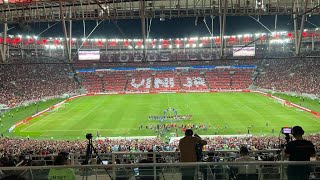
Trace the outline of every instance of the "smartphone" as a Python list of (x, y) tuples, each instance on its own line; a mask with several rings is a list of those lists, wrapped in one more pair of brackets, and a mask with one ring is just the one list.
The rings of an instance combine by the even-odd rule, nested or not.
[(103, 166), (104, 165), (108, 165), (108, 161), (102, 161)]

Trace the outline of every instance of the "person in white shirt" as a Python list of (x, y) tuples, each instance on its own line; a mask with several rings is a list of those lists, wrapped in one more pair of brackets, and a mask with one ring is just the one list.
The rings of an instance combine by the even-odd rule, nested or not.
[[(257, 169), (256, 165), (240, 165), (242, 166), (238, 166), (238, 172), (237, 179), (242, 180), (252, 180), (257, 179), (257, 173), (256, 175)], [(249, 151), (247, 147), (243, 146), (240, 149), (240, 157), (235, 160), (237, 162), (242, 162), (246, 161), (247, 162), (254, 161), (256, 160), (250, 157), (249, 156)]]

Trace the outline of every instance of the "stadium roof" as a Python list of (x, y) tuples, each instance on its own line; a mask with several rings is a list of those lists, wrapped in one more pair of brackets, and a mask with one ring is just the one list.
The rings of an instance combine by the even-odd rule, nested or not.
[[(90, 20), (111, 18), (114, 19), (133, 19), (141, 17), (141, 9), (144, 9), (144, 13), (145, 17), (162, 18), (160, 19), (179, 17), (190, 17), (215, 16), (223, 14), (225, 4), (227, 9), (226, 16), (270, 15), (292, 15), (294, 13), (294, 6), (296, 6), (298, 15), (304, 13), (304, 0), (299, 0), (294, 4), (292, 0), (232, 0), (234, 1), (228, 0), (226, 4), (222, 3), (218, 0), (155, 0), (151, 1), (127, 0), (78, 0), (76, 1), (70, 0), (61, 1), (62, 8), (65, 14), (66, 20)], [(60, 1), (54, 0), (0, 0), (0, 22), (37, 22), (60, 21)], [(307, 6), (308, 14), (318, 15), (320, 14), (319, 7), (320, 5), (314, 1), (307, 1)], [(105, 9), (105, 11), (101, 9), (101, 7)]]

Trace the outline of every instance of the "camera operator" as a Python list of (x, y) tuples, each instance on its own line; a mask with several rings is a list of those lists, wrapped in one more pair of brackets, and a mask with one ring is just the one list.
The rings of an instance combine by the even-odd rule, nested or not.
[[(295, 140), (288, 143), (285, 149), (286, 156), (287, 155), (289, 155), (289, 161), (310, 161), (310, 157), (314, 157), (315, 155), (315, 149), (313, 144), (311, 141), (305, 140), (303, 139), (304, 131), (301, 126), (296, 126), (292, 128), (292, 130), (291, 134), (294, 136)], [(287, 170), (288, 180), (302, 180), (309, 179), (309, 176), (311, 168), (309, 165), (289, 165)]]
[[(207, 142), (201, 139), (201, 137), (196, 134), (193, 137), (193, 131), (190, 129), (186, 129), (185, 133), (185, 137), (181, 138), (179, 142), (180, 156), (180, 162), (197, 162), (199, 158), (198, 159), (197, 153), (198, 155), (197, 150), (200, 144), (201, 148), (202, 146), (207, 144)], [(183, 168), (182, 171), (182, 178), (183, 180), (194, 179), (194, 172), (195, 168), (191, 167), (192, 168)]]

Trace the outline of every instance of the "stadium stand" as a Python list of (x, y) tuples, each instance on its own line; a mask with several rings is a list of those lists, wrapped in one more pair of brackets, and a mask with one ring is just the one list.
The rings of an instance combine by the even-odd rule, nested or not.
[[(87, 141), (81, 140), (72, 141), (68, 140), (39, 140), (7, 138), (0, 138), (1, 146), (1, 150), (3, 154), (11, 155), (18, 157), (24, 154), (28, 154), (31, 150), (35, 156), (36, 155), (56, 154), (60, 152), (81, 153), (81, 154), (85, 153)], [(258, 150), (277, 149), (279, 146), (279, 141), (278, 137), (271, 137), (255, 136), (241, 137), (215, 136), (217, 137), (204, 138), (208, 143), (203, 150), (207, 151), (228, 150), (239, 150), (242, 145), (247, 145), (252, 150)], [(155, 148), (157, 145), (163, 151), (174, 151), (178, 149), (178, 141), (173, 141), (169, 143), (165, 143), (162, 139), (157, 138), (139, 139), (109, 139), (107, 138), (103, 140), (95, 140), (94, 144), (95, 144), (101, 153), (105, 153), (113, 151), (145, 151)], [(314, 142), (316, 149), (320, 149), (320, 135), (309, 135), (304, 138)], [(281, 138), (283, 143), (284, 139)]]
[(196, 91), (203, 91), (208, 89), (208, 88), (205, 77), (204, 73), (202, 73), (199, 71), (189, 71), (183, 72), (183, 70), (180, 74), (181, 88), (181, 90)]
[(271, 59), (267, 61), (263, 61), (260, 67), (259, 66), (260, 71), (258, 76), (254, 84), (261, 88), (280, 91), (285, 92), (293, 92), (302, 93), (313, 94), (319, 97), (320, 95), (320, 90), (319, 86), (320, 82), (319, 76), (320, 70), (320, 63), (318, 59), (314, 58), (310, 59), (294, 59), (295, 62), (293, 64), (292, 59)]
[(74, 81), (73, 76), (69, 74), (70, 72), (69, 67), (63, 64), (56, 65), (52, 64), (23, 64), (19, 65), (4, 65), (0, 66), (0, 104), (5, 104), (11, 107), (19, 105), (24, 102), (29, 101), (38, 101), (44, 98), (59, 96), (65, 93), (74, 93), (79, 87), (78, 83)]
[(106, 72), (107, 73), (101, 72), (99, 72), (99, 76), (102, 76), (102, 82), (104, 85), (104, 91), (107, 92), (111, 92), (109, 91), (115, 92), (119, 92), (124, 91), (127, 83), (127, 79), (126, 75), (128, 75), (124, 72), (116, 72), (112, 73)]
[[(149, 70), (139, 71), (128, 71), (118, 72), (114, 71), (105, 73), (100, 71), (95, 73), (79, 73), (83, 79), (83, 84), (89, 93), (102, 92), (101, 84), (105, 84), (104, 91), (106, 92), (137, 91), (135, 92), (157, 91), (207, 91), (209, 88), (218, 90), (243, 89), (248, 89), (251, 83), (252, 70), (232, 69), (226, 69), (202, 71), (195, 69), (194, 70), (176, 71), (153, 71)], [(100, 81), (102, 77), (103, 81)]]
[(137, 72), (128, 73), (128, 82), (126, 86), (127, 87), (126, 90), (130, 92), (145, 92), (150, 91), (150, 90), (152, 87), (152, 74), (148, 71), (135, 71)]
[[(291, 59), (275, 59), (261, 60), (257, 63), (258, 67), (255, 73), (253, 69), (222, 69), (206, 70), (196, 69), (187, 71), (152, 71), (148, 70), (140, 71), (112, 71), (108, 72), (102, 71), (87, 73), (78, 73), (83, 86), (89, 93), (133, 91), (139, 92), (152, 91), (183, 91), (187, 90), (194, 91), (233, 89), (247, 89), (252, 83), (259, 88), (282, 91), (313, 94), (319, 97), (320, 93), (318, 76), (319, 72), (319, 61), (315, 58), (307, 60), (301, 59), (295, 59), (297, 63), (291, 63)], [(29, 64), (15, 65), (1, 65), (0, 81), (1, 80), (0, 92), (1, 96), (0, 101), (1, 104), (6, 104), (11, 107), (30, 100), (34, 101), (46, 97), (60, 95), (64, 93), (74, 93), (79, 86), (70, 75), (70, 70), (68, 66), (61, 64), (56, 65), (52, 64)], [(214, 65), (247, 65), (254, 62), (250, 60), (242, 61), (223, 61), (216, 60)], [(91, 63), (75, 63), (76, 69), (105, 68), (104, 64), (95, 65)], [(20, 62), (19, 59), (15, 59), (10, 62), (15, 63)], [(167, 82), (165, 78), (168, 78), (168, 87), (165, 87)], [(34, 71), (29, 71), (31, 66)], [(35, 62), (29, 59), (27, 62)], [(159, 80), (166, 82), (161, 84)], [(172, 85), (170, 80), (172, 77)], [(295, 85), (299, 82), (299, 86)], [(16, 74), (13, 72), (20, 72)]]

